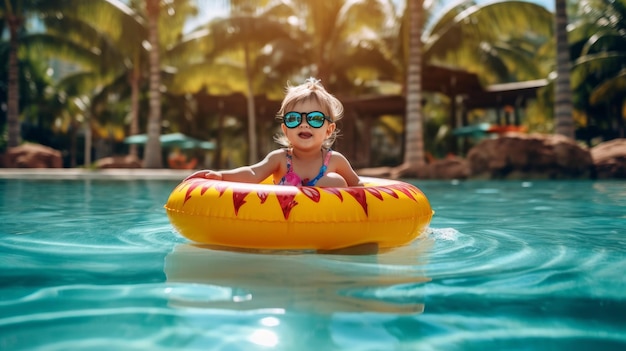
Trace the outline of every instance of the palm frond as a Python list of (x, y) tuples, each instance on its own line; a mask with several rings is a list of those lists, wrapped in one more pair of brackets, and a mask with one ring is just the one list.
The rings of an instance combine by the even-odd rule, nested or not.
[(625, 61), (626, 63), (626, 53), (622, 52), (603, 52), (595, 54), (582, 56), (575, 61), (571, 76), (572, 87), (576, 88), (584, 83), (592, 77), (597, 81), (601, 80), (605, 78), (610, 78), (619, 72), (622, 68)]
[(522, 1), (506, 1), (472, 6), (457, 14), (452, 21), (436, 26), (431, 35), (424, 41), (424, 50), (434, 56), (441, 56), (443, 52), (457, 49), (467, 41), (485, 41), (506, 40), (502, 36), (505, 32), (510, 38), (524, 34), (529, 31), (548, 37), (552, 37), (552, 14), (543, 7), (535, 4)]
[(102, 62), (119, 62), (120, 57), (116, 55), (114, 51), (101, 51), (95, 52), (90, 48), (86, 48), (73, 42), (68, 41), (63, 38), (57, 36), (41, 33), (43, 34), (35, 34), (27, 36), (22, 39), (23, 48), (35, 52), (39, 55), (49, 55), (81, 64), (91, 68), (101, 70), (104, 74), (107, 70), (107, 66), (102, 65)]
[(626, 97), (626, 69), (623, 69), (619, 74), (612, 78), (608, 79), (604, 81), (599, 85), (595, 87), (590, 96), (590, 102), (592, 105), (596, 105), (600, 103), (607, 102), (613, 100), (617, 98), (621, 101)]
[(210, 63), (203, 63), (186, 66), (173, 76), (169, 88), (170, 92), (176, 93), (189, 92), (196, 92), (203, 90), (210, 94), (228, 94), (236, 92), (246, 92), (246, 80), (243, 69), (239, 66), (226, 64)]
[(601, 30), (594, 33), (587, 41), (583, 47), (581, 54), (582, 56), (594, 53), (605, 51), (618, 50), (622, 49), (626, 47), (626, 34), (618, 32), (614, 30)]

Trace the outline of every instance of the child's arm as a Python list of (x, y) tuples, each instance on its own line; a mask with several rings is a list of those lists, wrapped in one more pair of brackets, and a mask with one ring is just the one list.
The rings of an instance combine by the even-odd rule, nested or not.
[(280, 159), (279, 154), (283, 154), (283, 150), (275, 150), (267, 155), (263, 160), (253, 165), (240, 167), (230, 170), (219, 171), (207, 170), (198, 171), (187, 177), (185, 181), (192, 178), (200, 178), (249, 183), (258, 183), (277, 171), (280, 166)]
[(348, 186), (357, 186), (362, 185), (360, 178), (354, 170), (348, 160), (339, 152), (333, 151), (333, 156), (336, 161), (335, 172), (340, 175), (344, 178)]

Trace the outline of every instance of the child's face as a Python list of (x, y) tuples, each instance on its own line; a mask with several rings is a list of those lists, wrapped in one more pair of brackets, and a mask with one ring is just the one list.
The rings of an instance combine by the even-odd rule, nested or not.
[[(303, 116), (301, 124), (294, 128), (287, 128), (284, 123), (281, 126), (283, 132), (295, 149), (311, 150), (320, 149), (324, 141), (331, 136), (336, 127), (335, 123), (327, 121), (319, 128), (312, 128), (307, 122), (305, 117)], [(301, 113), (306, 113), (316, 111), (322, 112), (328, 116), (330, 112), (313, 100), (307, 100), (296, 103), (288, 112), (293, 111)]]

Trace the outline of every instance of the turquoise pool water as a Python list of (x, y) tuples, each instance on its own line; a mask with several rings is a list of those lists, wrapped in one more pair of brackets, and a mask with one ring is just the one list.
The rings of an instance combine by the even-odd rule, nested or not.
[(427, 194), (436, 213), (427, 235), (407, 246), (368, 256), (318, 255), (304, 252), (246, 253), (198, 248), (174, 233), (162, 207), (177, 181), (29, 180), (0, 179), (0, 350), (599, 350), (625, 350), (626, 340), (626, 182), (414, 182)]

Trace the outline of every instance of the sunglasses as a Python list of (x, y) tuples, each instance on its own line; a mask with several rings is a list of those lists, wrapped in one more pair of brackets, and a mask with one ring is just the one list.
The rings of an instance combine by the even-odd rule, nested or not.
[(302, 122), (304, 116), (308, 124), (313, 128), (319, 128), (323, 126), (327, 119), (330, 123), (333, 123), (332, 119), (319, 111), (307, 112), (299, 112), (291, 111), (286, 113), (283, 117), (283, 122), (287, 128), (291, 128), (290, 129), (298, 127)]

